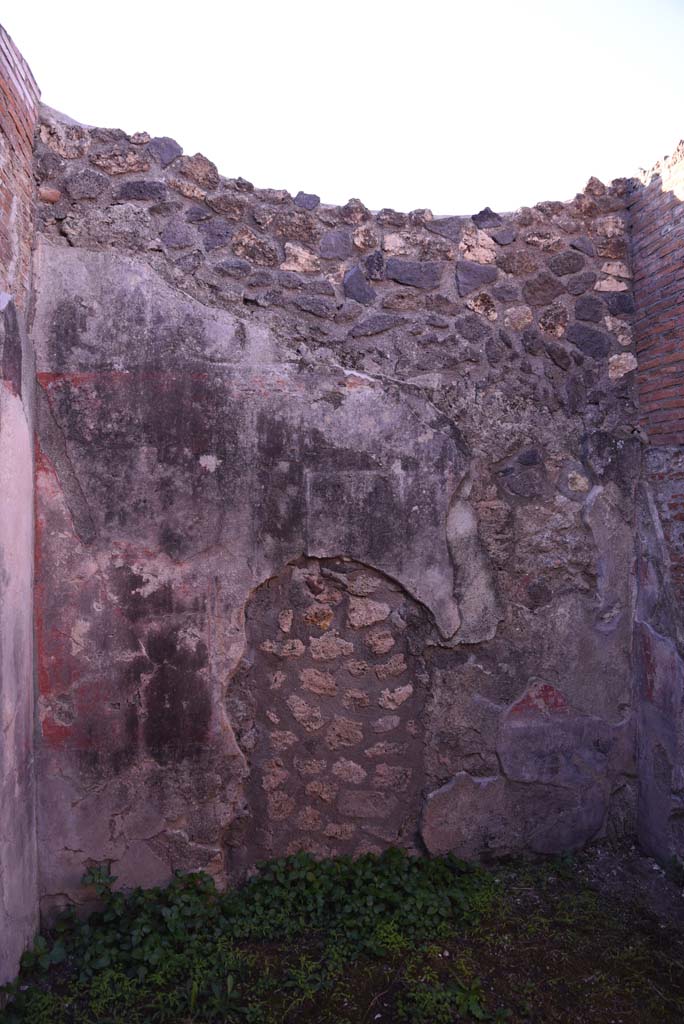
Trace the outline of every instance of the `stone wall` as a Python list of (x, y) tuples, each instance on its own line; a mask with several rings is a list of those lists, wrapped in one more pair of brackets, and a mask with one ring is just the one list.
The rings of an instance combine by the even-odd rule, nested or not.
[(639, 769), (640, 779), (639, 834), (646, 848), (666, 862), (674, 856), (684, 859), (684, 665), (682, 658), (684, 636), (681, 610), (684, 588), (684, 376), (684, 143), (680, 143), (673, 154), (642, 175), (641, 187), (635, 191), (631, 202), (636, 304), (635, 331), (639, 363), (638, 380), (642, 426), (649, 440), (643, 475), (640, 526), (640, 596), (635, 635), (639, 716)]
[[(327, 855), (400, 847), (478, 857), (570, 850), (600, 836), (634, 834), (661, 860), (684, 856), (684, 677), (681, 602), (684, 571), (681, 358), (684, 148), (637, 180), (591, 181), (571, 203), (545, 202), (513, 213), (435, 218), (429, 211), (371, 213), (355, 198), (340, 208), (222, 176), (205, 156), (185, 156), (174, 140), (85, 127), (42, 107), (30, 157), (39, 97), (27, 66), (0, 30), (0, 368), (0, 703), (2, 717), (0, 833), (0, 979), (11, 976), (42, 911), (90, 900), (79, 879), (90, 864), (107, 863), (123, 885), (164, 883), (174, 869), (207, 869), (222, 883), (244, 877), (257, 860), (303, 849)], [(38, 702), (33, 697), (31, 599), (35, 606)], [(32, 578), (34, 474), (36, 483), (35, 585)], [(39, 733), (34, 769), (33, 714)]]
[(37, 881), (33, 755), (34, 709), (32, 639), (33, 500), (32, 438), (34, 369), (26, 335), (23, 312), (29, 295), (33, 208), (32, 139), (39, 95), (27, 66), (4, 31), (0, 28), (0, 824), (0, 984), (15, 976), (20, 956), (37, 928)]
[(43, 909), (84, 897), (78, 878), (92, 862), (108, 862), (122, 884), (162, 882), (174, 868), (205, 868), (222, 881), (239, 877), (260, 857), (303, 847), (337, 854), (388, 845), (474, 855), (571, 849), (599, 835), (633, 833), (637, 809), (632, 656), (636, 496), (642, 446), (636, 425), (627, 208), (633, 182), (594, 180), (570, 203), (544, 202), (511, 215), (434, 218), (429, 211), (371, 213), (356, 199), (341, 207), (223, 177), (205, 157), (184, 155), (173, 140), (79, 126), (45, 109), (34, 150), (40, 202), (33, 337), (38, 363), (37, 633), (41, 746), (39, 823)]

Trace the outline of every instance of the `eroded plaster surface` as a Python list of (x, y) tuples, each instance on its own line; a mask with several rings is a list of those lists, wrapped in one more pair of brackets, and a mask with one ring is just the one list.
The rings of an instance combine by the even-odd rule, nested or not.
[(14, 975), (20, 954), (34, 935), (38, 923), (35, 812), (32, 598), (33, 580), (33, 534), (32, 367), (21, 319), (9, 295), (0, 294), (0, 503), (0, 824), (0, 982)]

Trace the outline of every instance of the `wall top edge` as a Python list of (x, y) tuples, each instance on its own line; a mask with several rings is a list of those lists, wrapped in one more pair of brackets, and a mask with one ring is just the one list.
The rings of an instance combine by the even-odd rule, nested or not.
[(644, 185), (649, 185), (659, 178), (668, 177), (675, 168), (684, 163), (684, 140), (680, 140), (674, 149), (672, 153), (666, 156), (657, 161), (648, 169), (640, 169), (638, 176), (638, 180)]
[(28, 92), (37, 108), (41, 93), (39, 87), (27, 62), (6, 30), (0, 24), (0, 64), (6, 64), (10, 67), (14, 67), (18, 71), (22, 84)]

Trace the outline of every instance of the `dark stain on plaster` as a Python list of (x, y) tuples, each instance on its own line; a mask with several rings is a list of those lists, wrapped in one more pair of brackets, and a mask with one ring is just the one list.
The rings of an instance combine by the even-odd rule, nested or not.
[(0, 310), (0, 377), (6, 386), (16, 395), (22, 397), (22, 366), (23, 362), (22, 339), (22, 331), (14, 302), (10, 300), (5, 307)]
[(171, 583), (164, 583), (149, 594), (145, 595), (143, 590), (145, 583), (145, 578), (126, 564), (112, 568), (110, 576), (115, 596), (127, 619), (132, 623), (144, 618), (168, 614), (173, 610), (173, 589)]
[(211, 700), (206, 681), (202, 673), (207, 664), (207, 647), (200, 641), (194, 649), (182, 643), (174, 630), (151, 633), (147, 638), (146, 645), (149, 656), (157, 664), (145, 693), (145, 710), (144, 739), (147, 750), (158, 763), (163, 765), (188, 759), (195, 760), (201, 758), (206, 743), (211, 717)]

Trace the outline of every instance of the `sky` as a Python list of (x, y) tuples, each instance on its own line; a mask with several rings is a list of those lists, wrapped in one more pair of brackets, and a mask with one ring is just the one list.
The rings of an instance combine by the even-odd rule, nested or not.
[(259, 186), (317, 193), (325, 203), (343, 203), (356, 196), (373, 210), (430, 208), (435, 214), (469, 214), (488, 205), (502, 212), (547, 199), (570, 199), (593, 174), (605, 181), (634, 174), (672, 151), (684, 134), (684, 0), (363, 0), (183, 0), (117, 0), (109, 4), (78, 0), (3, 0), (0, 20), (31, 66), (45, 103), (84, 123), (171, 136), (189, 153), (202, 152), (228, 177), (242, 176)]

